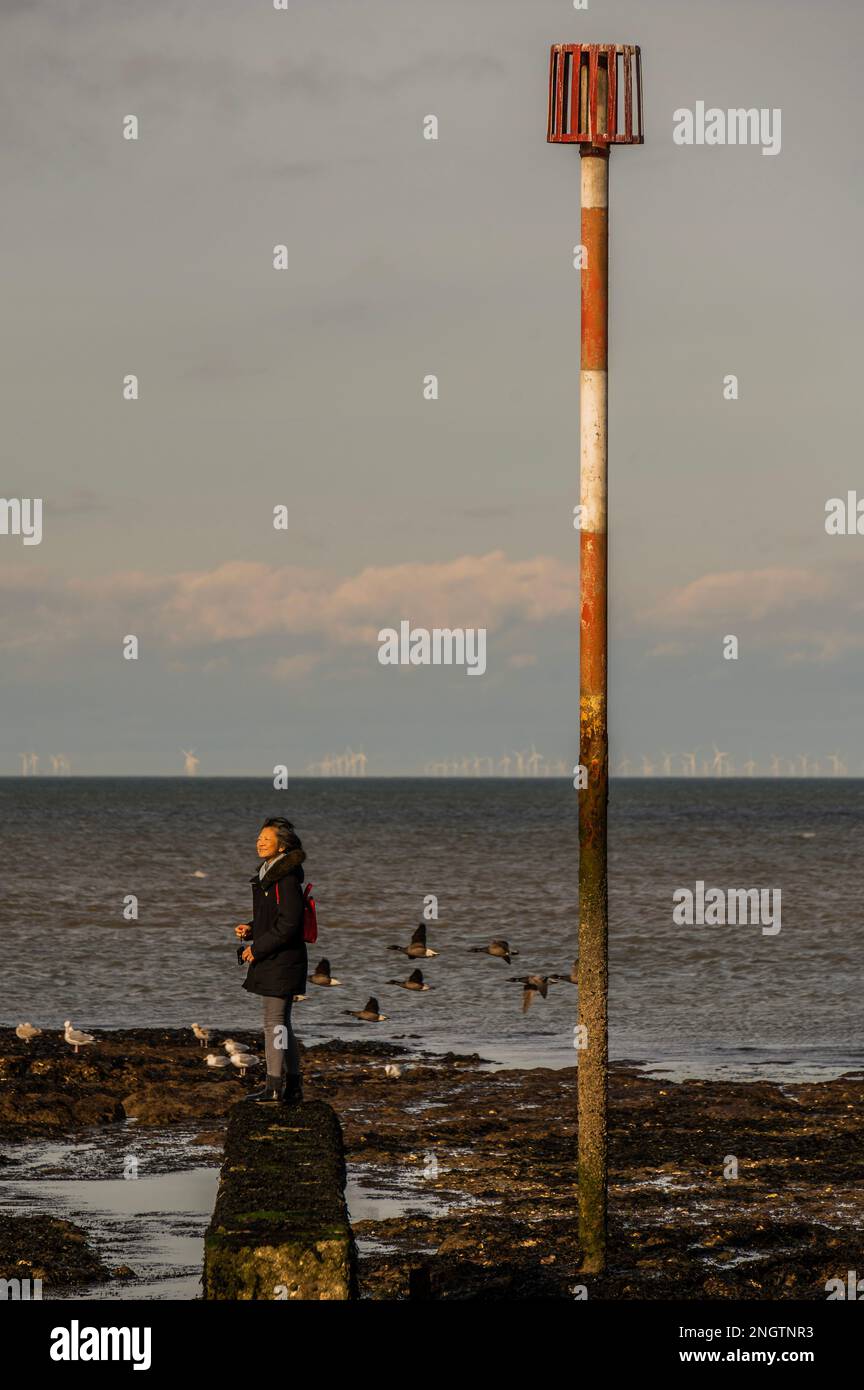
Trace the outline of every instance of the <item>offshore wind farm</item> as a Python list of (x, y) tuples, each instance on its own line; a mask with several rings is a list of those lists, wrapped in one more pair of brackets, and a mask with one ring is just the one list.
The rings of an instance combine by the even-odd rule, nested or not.
[[(760, 761), (752, 756), (736, 755), (712, 745), (687, 751), (624, 754), (610, 762), (610, 776), (616, 778), (736, 779), (741, 778), (854, 778), (864, 776), (864, 759), (811, 751), (786, 755), (774, 754)], [(397, 769), (382, 770), (372, 756), (346, 745), (341, 752), (328, 752), (289, 772), (290, 777), (340, 778), (393, 777), (540, 779), (544, 778), (573, 778), (577, 768), (562, 756), (548, 757), (532, 744), (526, 748), (487, 754), (454, 754)], [(76, 769), (66, 754), (51, 754), (43, 759), (37, 752), (20, 753), (20, 777), (92, 776), (83, 759), (76, 760)], [(194, 750), (182, 750), (183, 764), (175, 775), (198, 777), (203, 766), (205, 775), (238, 775), (207, 773), (201, 758)], [(154, 771), (154, 777), (172, 774)]]

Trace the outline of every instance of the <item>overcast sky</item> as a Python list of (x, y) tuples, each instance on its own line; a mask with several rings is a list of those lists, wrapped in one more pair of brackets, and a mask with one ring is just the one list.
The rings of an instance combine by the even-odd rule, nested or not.
[[(572, 764), (578, 749), (577, 592), (579, 274), (571, 266), (579, 229), (578, 153), (545, 143), (548, 45), (583, 40), (642, 44), (647, 143), (611, 155), (610, 494), (611, 594), (610, 706), (613, 762), (718, 745), (738, 762), (839, 752), (854, 772), (864, 765), (862, 536), (827, 536), (825, 501), (864, 485), (861, 457), (862, 7), (856, 0), (620, 0), (592, 0), (586, 13), (564, 0), (293, 0), (287, 13), (262, 0), (0, 0), (0, 181), (3, 193), (2, 274), (3, 496), (44, 498), (43, 543), (0, 535), (2, 666), (0, 772), (16, 773), (19, 752), (67, 753), (76, 773), (175, 772), (193, 747), (205, 773), (266, 773), (278, 762), (297, 770), (348, 745), (366, 750), (369, 773), (418, 771), (426, 761), (536, 749)], [(379, 666), (377, 632), (406, 618), (419, 625), (488, 628), (487, 672)], [(769, 158), (757, 147), (680, 147), (673, 142), (673, 111), (706, 105), (782, 109), (782, 150)], [(122, 401), (124, 374), (139, 374), (141, 399)], [(139, 661), (122, 659), (124, 635), (139, 635)], [(440, 400), (422, 399), (426, 373), (440, 377)], [(422, 139), (423, 116), (438, 115), (439, 141)], [(140, 118), (139, 141), (122, 139), (124, 115)], [(739, 660), (723, 660), (724, 635), (739, 636)], [(272, 269), (274, 244), (288, 245), (288, 270)], [(728, 373), (739, 376), (739, 400), (722, 398)], [(275, 505), (288, 506), (288, 530), (272, 528)]]

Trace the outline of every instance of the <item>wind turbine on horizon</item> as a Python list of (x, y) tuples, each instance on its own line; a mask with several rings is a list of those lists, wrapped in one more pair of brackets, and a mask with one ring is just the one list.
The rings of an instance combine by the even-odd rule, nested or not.
[(535, 777), (539, 775), (539, 767), (542, 757), (537, 751), (532, 740), (530, 756), (527, 757), (528, 776)]
[(195, 776), (201, 760), (196, 756), (194, 750), (180, 750), (184, 757), (184, 774), (188, 776)]
[(724, 776), (724, 763), (729, 759), (729, 753), (719, 750), (716, 744), (713, 744), (714, 752), (714, 758), (711, 765), (713, 770), (718, 777)]

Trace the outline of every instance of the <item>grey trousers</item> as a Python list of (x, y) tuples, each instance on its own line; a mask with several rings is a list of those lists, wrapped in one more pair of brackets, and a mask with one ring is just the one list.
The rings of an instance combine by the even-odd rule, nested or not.
[(268, 1076), (299, 1075), (300, 1069), (299, 1047), (291, 1025), (292, 996), (283, 997), (263, 996), (265, 1057)]

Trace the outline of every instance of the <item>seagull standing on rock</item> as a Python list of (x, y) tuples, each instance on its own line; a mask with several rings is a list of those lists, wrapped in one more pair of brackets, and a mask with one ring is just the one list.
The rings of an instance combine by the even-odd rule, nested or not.
[(239, 1068), (241, 1072), (241, 1076), (245, 1076), (246, 1070), (261, 1065), (260, 1058), (251, 1053), (245, 1052), (234, 1052), (230, 1058), (230, 1064)]
[(211, 1034), (209, 1029), (201, 1027), (198, 1023), (193, 1023), (191, 1026), (194, 1036), (198, 1039), (202, 1047), (205, 1047), (209, 1042)]
[(75, 1053), (77, 1054), (79, 1047), (95, 1043), (95, 1036), (81, 1031), (74, 1028), (70, 1020), (64, 1021), (64, 1036), (67, 1043), (73, 1046)]
[(249, 1054), (250, 1050), (248, 1046), (233, 1039), (229, 1039), (224, 1042), (223, 1046), (226, 1052), (231, 1056), (238, 1054)]
[(29, 1043), (35, 1037), (41, 1035), (42, 1030), (36, 1027), (29, 1022), (24, 1022), (17, 1025), (15, 1029), (16, 1037)]
[(224, 1068), (231, 1065), (231, 1059), (223, 1056), (217, 1053), (208, 1053), (205, 1059), (207, 1065), (212, 1068)]

